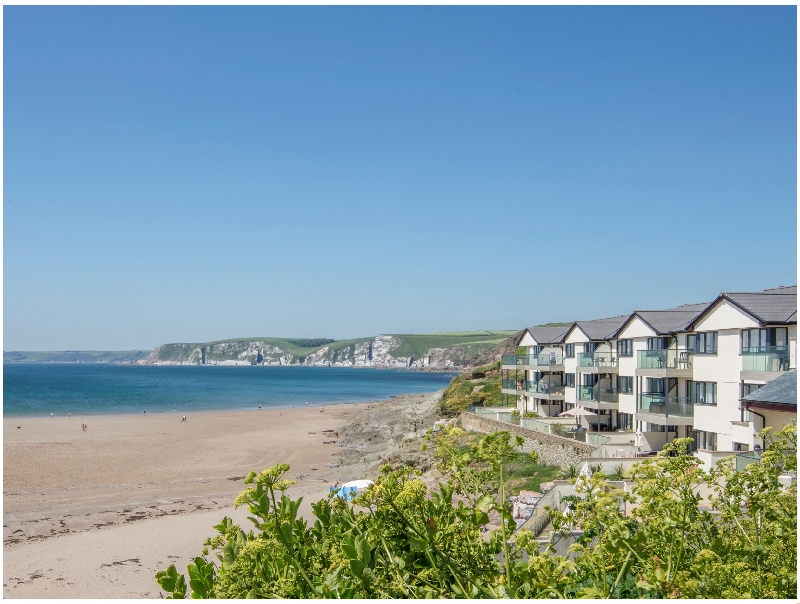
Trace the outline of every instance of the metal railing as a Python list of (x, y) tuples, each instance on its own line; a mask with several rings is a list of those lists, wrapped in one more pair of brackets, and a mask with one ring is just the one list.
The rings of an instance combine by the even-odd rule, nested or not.
[(637, 352), (637, 368), (642, 369), (692, 369), (693, 365), (693, 358), (692, 351), (685, 349), (673, 349), (653, 350), (642, 350)]
[(600, 368), (605, 367), (618, 367), (618, 358), (615, 353), (607, 352), (600, 352), (596, 351), (593, 353), (578, 353), (578, 367), (596, 367)]
[(637, 412), (668, 417), (680, 417), (682, 418), (693, 417), (694, 413), (694, 405), (689, 397), (666, 397), (665, 395), (656, 393), (646, 393), (640, 395), (637, 407)]
[(742, 371), (772, 371), (777, 372), (784, 371), (788, 371), (790, 364), (790, 354), (788, 346), (774, 346), (770, 347), (756, 347), (743, 349), (742, 354)]
[(596, 386), (578, 386), (578, 400), (588, 402), (618, 403), (619, 399), (619, 394), (617, 388), (601, 388), (595, 385)]

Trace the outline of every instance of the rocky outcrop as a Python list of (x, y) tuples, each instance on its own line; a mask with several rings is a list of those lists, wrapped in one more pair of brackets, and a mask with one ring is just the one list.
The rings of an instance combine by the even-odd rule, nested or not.
[(258, 339), (233, 340), (201, 344), (180, 343), (163, 345), (156, 348), (145, 358), (137, 361), (141, 364), (156, 365), (245, 365), (265, 366), (288, 365), (342, 367), (407, 368), (434, 369), (459, 369), (484, 362), (493, 355), (492, 345), (480, 342), (456, 346), (431, 348), (418, 357), (407, 351), (415, 349), (407, 345), (402, 336), (384, 334), (379, 336), (358, 341), (333, 342), (322, 346), (308, 349), (308, 354), (298, 354), (296, 345), (293, 354), (270, 341)]

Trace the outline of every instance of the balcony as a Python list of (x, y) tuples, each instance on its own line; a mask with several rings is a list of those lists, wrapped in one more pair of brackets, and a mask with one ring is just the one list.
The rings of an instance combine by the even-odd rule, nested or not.
[(636, 420), (662, 425), (693, 425), (694, 404), (690, 398), (684, 397), (670, 397), (657, 393), (646, 393), (640, 395), (637, 405)]
[(541, 398), (549, 400), (556, 399), (564, 399), (565, 386), (560, 384), (553, 384), (543, 380), (536, 382), (528, 382), (526, 390), (527, 392), (537, 398)]
[(543, 353), (536, 355), (502, 355), (502, 364), (504, 369), (529, 369), (539, 371), (543, 371), (560, 372), (564, 370), (564, 366), (563, 356), (558, 353)]
[(615, 388), (601, 388), (597, 386), (579, 386), (577, 389), (577, 397), (582, 406), (598, 409), (618, 410), (618, 390)]
[(741, 379), (746, 380), (771, 380), (788, 370), (790, 366), (790, 354), (788, 346), (773, 346), (769, 347), (756, 347), (742, 349), (742, 364)]
[(503, 393), (510, 394), (523, 394), (526, 388), (527, 382), (525, 379), (510, 379), (506, 378), (502, 380), (501, 388)]
[(585, 373), (618, 373), (619, 362), (616, 354), (609, 352), (596, 352), (592, 353), (578, 353), (578, 371)]
[(651, 377), (686, 377), (691, 378), (693, 374), (693, 361), (692, 350), (671, 348), (660, 350), (642, 350), (637, 352), (637, 363), (636, 374)]

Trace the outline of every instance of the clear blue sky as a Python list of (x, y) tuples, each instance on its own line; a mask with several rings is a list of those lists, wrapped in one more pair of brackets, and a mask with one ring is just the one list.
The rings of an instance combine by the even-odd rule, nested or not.
[(594, 318), (711, 299), (721, 291), (755, 290), (796, 282), (796, 9), (735, 7), (290, 8), (48, 7), (4, 7), (4, 350), (147, 349), (162, 343), (254, 336), (344, 337), (470, 329), (517, 329), (542, 322)]

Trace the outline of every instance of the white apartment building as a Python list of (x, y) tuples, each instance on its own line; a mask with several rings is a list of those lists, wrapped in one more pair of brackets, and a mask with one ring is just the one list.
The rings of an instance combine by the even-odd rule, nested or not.
[(796, 286), (771, 289), (756, 293), (723, 293), (692, 321), (684, 334), (693, 359), (692, 375), (687, 395), (694, 408), (693, 425), (698, 437), (697, 448), (724, 451), (747, 451), (763, 445), (755, 434), (769, 424), (777, 429), (796, 418), (796, 404), (793, 412), (779, 411), (766, 412), (748, 411), (739, 401), (796, 366), (797, 302)]
[(523, 331), (517, 345), (527, 348), (527, 354), (503, 356), (503, 404), (551, 418), (575, 406), (594, 414), (580, 419), (587, 429), (599, 431), (624, 430), (659, 435), (650, 442), (667, 442), (678, 437), (693, 437), (698, 451), (748, 451), (764, 446), (755, 434), (766, 425), (778, 429), (796, 418), (796, 404), (741, 400), (796, 366), (796, 285), (747, 293), (724, 293), (711, 303), (690, 304), (664, 310), (636, 311), (632, 314), (590, 321), (579, 321), (564, 327), (530, 327)]

